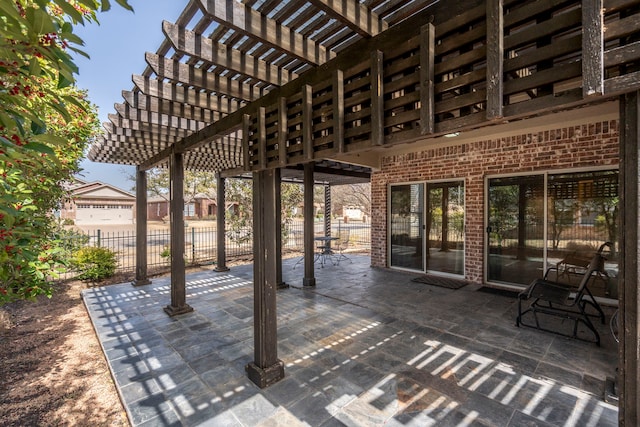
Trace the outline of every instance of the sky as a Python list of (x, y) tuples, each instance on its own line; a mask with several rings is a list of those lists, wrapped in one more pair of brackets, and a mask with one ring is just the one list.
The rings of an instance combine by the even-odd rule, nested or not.
[[(164, 39), (161, 27), (162, 19), (175, 22), (189, 0), (129, 0), (129, 4), (134, 8), (134, 14), (120, 7), (112, 0), (112, 9), (105, 13), (99, 13), (98, 18), (100, 25), (94, 23), (75, 27), (75, 32), (85, 43), (83, 50), (90, 55), (90, 60), (79, 55), (74, 58), (79, 68), (77, 79), (77, 87), (88, 90), (90, 101), (98, 106), (100, 122), (108, 122), (108, 114), (115, 113), (114, 104), (124, 102), (121, 94), (122, 90), (129, 90), (133, 89), (132, 74), (141, 74), (146, 66), (143, 54), (148, 51), (155, 53)], [(78, 177), (88, 182), (101, 181), (118, 187), (130, 191), (135, 184), (126, 177), (135, 175), (135, 168), (131, 166), (96, 163), (85, 159), (81, 165), (83, 171)]]

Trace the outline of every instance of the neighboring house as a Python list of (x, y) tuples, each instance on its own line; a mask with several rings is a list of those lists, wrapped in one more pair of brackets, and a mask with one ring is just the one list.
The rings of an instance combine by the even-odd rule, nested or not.
[[(217, 204), (214, 198), (205, 194), (197, 194), (190, 203), (185, 203), (184, 212), (185, 219), (201, 219), (214, 218), (216, 215)], [(147, 219), (153, 221), (165, 221), (169, 214), (169, 201), (168, 197), (157, 196), (149, 197), (147, 204)], [(227, 212), (234, 212), (238, 203), (231, 203), (227, 208)]]
[(130, 224), (134, 222), (135, 214), (135, 196), (123, 190), (111, 185), (97, 181), (89, 183), (77, 179), (68, 186), (71, 191), (71, 198), (65, 202), (60, 212), (61, 219), (71, 220), (77, 225), (124, 224)]
[(354, 220), (359, 221), (366, 221), (366, 214), (362, 207), (352, 206), (343, 206), (342, 211), (342, 217), (346, 221), (350, 221)]

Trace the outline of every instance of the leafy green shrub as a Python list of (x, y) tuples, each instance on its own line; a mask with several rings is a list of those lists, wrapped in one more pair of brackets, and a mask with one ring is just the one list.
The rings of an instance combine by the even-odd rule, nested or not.
[(80, 272), (78, 279), (85, 280), (98, 281), (110, 277), (115, 273), (117, 265), (116, 253), (107, 248), (99, 247), (84, 247), (75, 252), (73, 260), (73, 264), (76, 270)]

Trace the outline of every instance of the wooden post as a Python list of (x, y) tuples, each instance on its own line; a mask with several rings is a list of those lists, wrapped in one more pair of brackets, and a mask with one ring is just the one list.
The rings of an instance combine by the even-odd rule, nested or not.
[(371, 146), (380, 146), (384, 144), (384, 98), (383, 67), (383, 52), (376, 50), (371, 53), (371, 140)]
[(504, 37), (503, 28), (503, 0), (487, 0), (487, 97), (486, 120), (493, 120), (503, 118), (503, 78), (504, 48), (503, 41)]
[(148, 278), (147, 263), (147, 186), (146, 171), (137, 167), (136, 174), (136, 274), (135, 279), (132, 284), (135, 286), (140, 286), (152, 283)]
[(287, 101), (285, 97), (280, 97), (278, 103), (278, 155), (279, 165), (282, 167), (286, 166), (287, 162), (287, 135), (288, 131), (287, 126)]
[(220, 272), (230, 271), (226, 264), (226, 217), (225, 219), (226, 211), (225, 206), (226, 202), (225, 191), (225, 178), (223, 178), (219, 172), (216, 176), (217, 180), (217, 195), (216, 218), (216, 232), (217, 252), (216, 267), (215, 271)]
[(604, 45), (603, 0), (582, 0), (582, 26), (583, 30), (582, 45), (582, 65), (583, 87), (583, 96), (585, 97), (602, 95), (604, 90)]
[(255, 360), (247, 365), (248, 378), (262, 389), (278, 381), (284, 377), (284, 363), (277, 358), (276, 274), (276, 242), (275, 235), (279, 229), (276, 212), (276, 174), (274, 170), (266, 170), (253, 173), (254, 249), (254, 339), (255, 347), (254, 352)]
[(333, 77), (333, 97), (332, 101), (333, 105), (333, 114), (332, 112), (334, 147), (338, 153), (342, 153), (345, 151), (344, 136), (344, 74), (342, 70), (336, 70)]
[(331, 236), (331, 188), (329, 184), (325, 184), (324, 189), (324, 214), (325, 236)]
[(314, 159), (313, 134), (312, 99), (313, 92), (311, 85), (304, 85), (302, 88), (302, 132), (303, 154), (305, 159), (310, 160)]
[(171, 304), (165, 307), (165, 311), (169, 316), (173, 316), (194, 311), (186, 302), (186, 285), (184, 251), (185, 253), (184, 200), (183, 192), (184, 188), (184, 180), (183, 157), (181, 153), (172, 152), (170, 159), (170, 247), (171, 269)]
[(638, 238), (640, 199), (640, 170), (639, 163), (640, 117), (640, 91), (622, 95), (620, 105), (620, 186), (619, 190), (621, 222), (620, 242), (619, 287), (619, 334), (620, 338), (619, 351), (619, 426), (640, 426), (640, 399), (638, 399), (638, 385), (640, 381), (639, 362), (640, 334), (638, 317), (639, 297), (638, 281), (639, 277), (638, 262), (639, 253)]
[(266, 108), (261, 106), (258, 110), (258, 120), (257, 125), (258, 131), (258, 156), (259, 160), (258, 162), (260, 171), (266, 169), (267, 165), (267, 147), (266, 124)]
[(315, 286), (316, 282), (314, 275), (314, 200), (313, 196), (314, 182), (314, 163), (306, 163), (304, 166), (304, 210), (303, 214), (304, 226), (304, 271), (303, 286)]
[(251, 119), (249, 115), (245, 114), (242, 117), (242, 141), (243, 163), (243, 169), (246, 171), (251, 171), (252, 169), (251, 155), (250, 138), (250, 131)]
[(429, 134), (434, 132), (434, 118), (435, 104), (434, 100), (435, 56), (435, 27), (431, 22), (421, 27), (420, 44), (420, 131), (422, 135)]

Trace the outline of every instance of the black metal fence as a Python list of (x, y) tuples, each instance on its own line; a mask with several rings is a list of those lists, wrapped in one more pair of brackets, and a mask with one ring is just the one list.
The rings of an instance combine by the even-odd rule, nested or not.
[[(97, 229), (88, 231), (77, 237), (83, 246), (96, 246), (108, 248), (118, 255), (118, 273), (135, 272), (136, 252), (136, 231), (104, 231)], [(185, 227), (185, 261), (188, 266), (214, 264), (217, 260), (217, 231), (214, 227)], [(170, 266), (170, 232), (167, 228), (158, 230), (150, 230), (147, 234), (147, 265), (150, 271), (160, 271)], [(235, 258), (247, 258), (253, 254), (253, 236), (251, 227), (227, 230), (225, 239), (227, 260), (231, 262)], [(344, 223), (337, 221), (332, 224), (332, 234), (338, 235), (340, 230), (345, 228), (350, 230), (349, 251), (369, 253), (371, 246), (370, 224), (360, 222)], [(282, 245), (283, 254), (295, 255), (304, 251), (304, 241), (303, 222), (297, 220), (283, 226)], [(318, 236), (324, 235), (324, 222), (315, 222), (314, 227), (314, 234)]]

